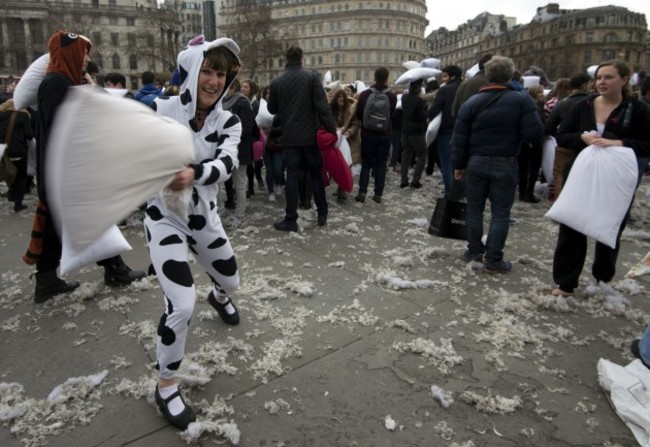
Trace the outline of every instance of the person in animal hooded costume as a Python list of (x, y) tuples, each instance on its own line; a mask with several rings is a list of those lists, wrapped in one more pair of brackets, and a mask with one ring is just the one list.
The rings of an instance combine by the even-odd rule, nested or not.
[[(23, 259), (29, 264), (36, 264), (36, 283), (34, 299), (36, 303), (43, 303), (58, 294), (72, 291), (80, 285), (77, 281), (67, 282), (58, 277), (57, 272), (60, 263), (62, 248), (60, 239), (48, 209), (46, 170), (48, 138), (59, 107), (63, 102), (70, 87), (82, 85), (83, 71), (90, 60), (88, 56), (93, 44), (86, 37), (61, 30), (51, 36), (48, 42), (48, 48), (50, 59), (46, 75), (39, 86), (37, 95), (38, 113), (37, 136), (37, 171), (39, 204), (36, 214), (33, 235), (29, 250)], [(109, 285), (128, 284), (143, 277), (145, 272), (131, 270), (118, 255), (98, 262), (105, 270), (104, 282)], [(33, 237), (42, 234), (40, 238)]]
[(217, 211), (218, 184), (227, 181), (238, 164), (238, 148), (242, 127), (238, 118), (222, 108), (223, 96), (239, 70), (239, 48), (233, 40), (226, 38), (206, 42), (202, 36), (197, 36), (179, 54), (177, 60), (181, 83), (179, 96), (156, 98), (150, 106), (160, 115), (171, 118), (187, 126), (194, 134), (195, 162), (178, 172), (168, 188), (177, 192), (191, 190), (191, 198), (185, 218), (168, 207), (162, 193), (148, 201), (144, 221), (151, 260), (163, 291), (164, 309), (158, 328), (157, 351), (157, 366), (159, 378), (155, 393), (156, 402), (167, 420), (176, 427), (184, 429), (195, 420), (195, 414), (180, 394), (175, 376), (184, 355), (185, 345), (196, 297), (196, 290), (188, 258), (188, 247), (215, 285), (208, 295), (208, 301), (217, 311), (225, 324), (236, 325), (239, 321), (239, 315), (229, 295), (239, 287), (239, 274), (232, 247), (224, 230)]

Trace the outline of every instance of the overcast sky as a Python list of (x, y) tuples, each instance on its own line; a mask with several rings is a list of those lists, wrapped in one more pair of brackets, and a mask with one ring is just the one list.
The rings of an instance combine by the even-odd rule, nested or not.
[[(501, 0), (497, 2), (490, 0), (459, 0), (455, 1), (443, 0), (427, 0), (427, 17), (429, 24), (426, 30), (425, 36), (442, 26), (452, 30), (481, 13), (485, 11), (495, 14), (503, 14), (507, 16), (513, 16), (517, 18), (517, 24), (524, 24), (529, 23), (536, 13), (537, 7), (544, 6), (552, 2), (546, 1), (520, 0)], [(613, 5), (625, 7), (634, 12), (645, 13), (646, 21), (650, 21), (650, 1), (646, 0), (559, 0), (554, 3), (558, 3), (561, 9), (581, 9), (600, 6)]]

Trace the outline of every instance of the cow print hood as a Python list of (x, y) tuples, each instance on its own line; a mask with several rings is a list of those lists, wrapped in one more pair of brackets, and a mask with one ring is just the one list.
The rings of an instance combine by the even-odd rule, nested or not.
[[(187, 47), (179, 53), (177, 60), (178, 69), (180, 74), (181, 87), (179, 91), (182, 106), (191, 118), (195, 115), (198, 93), (198, 78), (205, 55), (208, 50), (218, 47), (223, 46), (231, 52), (239, 59), (240, 50), (238, 46), (232, 39), (226, 38), (219, 38), (213, 41), (205, 41), (204, 36), (201, 35), (194, 38), (189, 42)], [(236, 76), (232, 76), (227, 78), (221, 95), (215, 104), (214, 108), (221, 108), (221, 104), (224, 96)]]

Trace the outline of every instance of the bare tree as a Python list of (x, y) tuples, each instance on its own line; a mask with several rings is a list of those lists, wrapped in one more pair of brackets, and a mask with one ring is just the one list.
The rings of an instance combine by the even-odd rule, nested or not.
[(294, 39), (294, 33), (280, 30), (272, 18), (272, 6), (270, 1), (258, 0), (236, 0), (234, 6), (222, 7), (221, 11), (223, 23), (220, 28), (222, 34), (235, 40), (241, 49), (240, 57), (243, 64), (243, 72), (252, 78), (261, 74), (267, 74), (273, 69), (274, 61), (281, 57), (283, 52)]

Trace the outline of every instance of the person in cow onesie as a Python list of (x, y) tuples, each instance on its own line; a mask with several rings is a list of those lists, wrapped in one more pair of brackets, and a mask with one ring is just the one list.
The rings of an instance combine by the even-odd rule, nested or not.
[(163, 291), (164, 309), (157, 331), (157, 367), (159, 378), (155, 391), (155, 399), (162, 413), (171, 424), (183, 430), (197, 418), (190, 406), (186, 404), (179, 392), (176, 374), (183, 358), (188, 330), (196, 299), (196, 290), (188, 258), (189, 248), (215, 285), (208, 295), (208, 300), (226, 324), (235, 325), (239, 322), (238, 311), (228, 295), (239, 287), (239, 274), (232, 247), (221, 223), (217, 208), (218, 184), (226, 181), (238, 165), (237, 147), (240, 141), (241, 124), (236, 116), (222, 109), (221, 102), (228, 85), (233, 81), (240, 67), (238, 45), (228, 37), (206, 42), (201, 35), (190, 41), (188, 46), (179, 53), (177, 61), (181, 83), (180, 96), (156, 98), (151, 107), (160, 115), (171, 118), (187, 126), (194, 133), (195, 161), (178, 172), (167, 188), (179, 192), (191, 187), (191, 198), (185, 218), (168, 208), (161, 193), (148, 200), (144, 222), (151, 261)]

